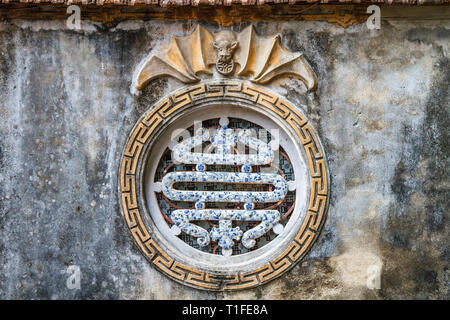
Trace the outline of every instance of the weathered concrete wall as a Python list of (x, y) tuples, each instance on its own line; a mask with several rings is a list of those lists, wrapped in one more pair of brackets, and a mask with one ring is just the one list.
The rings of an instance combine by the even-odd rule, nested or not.
[[(173, 80), (156, 80), (138, 97), (130, 93), (132, 75), (139, 62), (157, 44), (169, 40), (172, 34), (182, 35), (191, 31), (195, 22), (125, 22), (112, 29), (85, 22), (82, 31), (68, 31), (62, 21), (15, 21), (0, 24), (0, 231), (0, 298), (85, 299), (89, 298), (246, 299), (412, 298), (450, 299), (449, 272), (448, 176), (449, 48), (449, 23), (444, 21), (383, 21), (381, 30), (369, 31), (364, 24), (344, 29), (322, 22), (255, 23), (259, 35), (281, 34), (283, 43), (293, 51), (302, 51), (317, 73), (319, 84), (317, 93), (306, 95), (300, 82), (292, 80), (278, 90), (289, 100), (306, 104), (306, 111), (319, 133), (327, 153), (332, 186), (329, 216), (318, 242), (306, 259), (285, 275), (259, 288), (232, 294), (198, 291), (173, 282), (154, 269), (140, 253), (124, 223), (120, 210), (117, 192), (119, 158), (125, 139), (138, 117), (155, 101), (181, 84)], [(79, 264), (82, 274), (80, 291), (66, 288), (66, 267)], [(372, 266), (381, 268), (381, 289), (367, 288), (368, 272)], [(219, 30), (217, 25), (205, 23), (211, 31)], [(236, 31), (243, 29), (247, 24), (234, 25)]]

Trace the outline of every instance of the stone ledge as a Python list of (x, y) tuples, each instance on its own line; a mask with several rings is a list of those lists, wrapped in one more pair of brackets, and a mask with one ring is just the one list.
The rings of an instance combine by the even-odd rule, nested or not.
[(7, 4), (23, 3), (26, 4), (37, 4), (72, 5), (72, 4), (101, 6), (108, 5), (125, 5), (130, 6), (141, 5), (153, 7), (158, 6), (162, 7), (173, 6), (197, 6), (201, 5), (214, 6), (229, 6), (233, 5), (252, 6), (257, 6), (269, 4), (311, 4), (316, 3), (332, 5), (335, 4), (356, 4), (401, 5), (428, 5), (449, 4), (449, 0), (318, 0), (320, 1), (314, 0), (0, 0), (0, 3)]

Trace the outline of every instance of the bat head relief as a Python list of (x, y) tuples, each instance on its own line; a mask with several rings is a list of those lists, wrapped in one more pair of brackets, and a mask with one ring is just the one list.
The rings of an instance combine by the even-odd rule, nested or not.
[(213, 46), (217, 52), (216, 63), (216, 67), (218, 72), (225, 75), (229, 74), (233, 71), (234, 67), (234, 63), (233, 56), (235, 50), (238, 45), (235, 34), (231, 31), (225, 30), (217, 33), (214, 39)]

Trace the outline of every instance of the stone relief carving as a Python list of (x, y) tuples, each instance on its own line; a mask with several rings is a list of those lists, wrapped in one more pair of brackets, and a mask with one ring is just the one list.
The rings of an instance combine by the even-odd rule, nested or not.
[(264, 84), (279, 76), (294, 76), (301, 80), (309, 91), (314, 90), (317, 85), (316, 75), (302, 54), (298, 52), (291, 52), (282, 45), (278, 35), (268, 38), (258, 36), (251, 25), (238, 34), (231, 31), (220, 31), (214, 36), (205, 28), (198, 26), (193, 33), (184, 37), (172, 37), (170, 46), (167, 50), (153, 53), (145, 60), (139, 71), (135, 82), (137, 89), (141, 90), (149, 81), (164, 76), (173, 77), (184, 83), (191, 83), (200, 82), (201, 74), (212, 75), (214, 65), (220, 74), (237, 78), (247, 79), (255, 83)]
[(213, 43), (213, 47), (217, 50), (216, 67), (217, 71), (222, 74), (227, 75), (231, 73), (234, 68), (234, 64), (233, 55), (238, 43), (235, 36), (233, 32), (225, 30), (218, 33), (217, 34)]

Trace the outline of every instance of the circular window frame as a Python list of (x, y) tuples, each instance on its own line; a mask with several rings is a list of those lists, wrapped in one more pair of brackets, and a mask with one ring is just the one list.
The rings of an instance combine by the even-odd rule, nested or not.
[[(246, 81), (212, 80), (195, 85), (182, 88), (160, 100), (148, 109), (137, 122), (127, 140), (121, 157), (119, 195), (122, 211), (127, 225), (135, 241), (144, 255), (157, 269), (176, 281), (195, 288), (215, 291), (248, 289), (260, 285), (276, 278), (291, 268), (305, 256), (319, 235), (326, 218), (329, 199), (329, 176), (326, 159), (320, 140), (309, 122), (300, 110), (279, 96)], [(291, 235), (282, 240), (277, 247), (271, 247), (269, 253), (233, 268), (224, 268), (216, 262), (209, 265), (186, 259), (179, 250), (170, 244), (152, 220), (149, 210), (145, 188), (147, 158), (150, 153), (152, 141), (187, 111), (218, 104), (223, 104), (251, 109), (262, 114), (275, 122), (280, 122), (280, 127), (285, 128), (299, 140), (298, 145), (305, 161), (310, 183), (306, 197), (307, 204), (298, 215), (304, 219), (296, 223)]]

